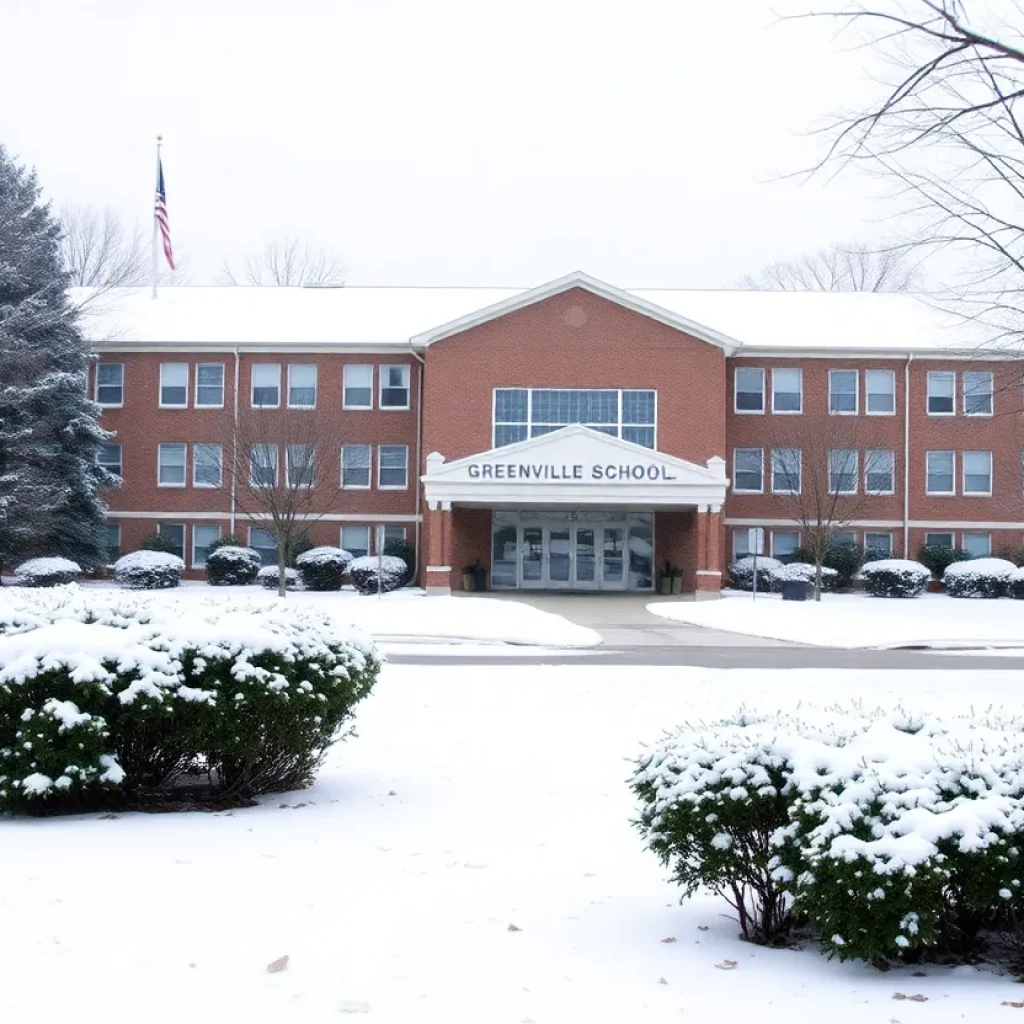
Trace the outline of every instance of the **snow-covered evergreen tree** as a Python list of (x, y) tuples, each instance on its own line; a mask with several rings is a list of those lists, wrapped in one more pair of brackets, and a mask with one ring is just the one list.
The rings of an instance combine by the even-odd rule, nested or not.
[(0, 144), (0, 562), (9, 562), (35, 555), (63, 555), (86, 567), (102, 564), (104, 507), (99, 490), (117, 480), (96, 464), (100, 445), (109, 436), (98, 426), (99, 407), (88, 398), (87, 379), (89, 355), (76, 323), (76, 313), (67, 296), (67, 274), (60, 263), (60, 227), (44, 200), (35, 174), (18, 163)]

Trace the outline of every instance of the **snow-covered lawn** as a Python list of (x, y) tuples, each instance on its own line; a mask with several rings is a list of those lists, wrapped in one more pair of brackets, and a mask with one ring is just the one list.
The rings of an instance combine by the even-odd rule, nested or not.
[[(358, 711), (358, 736), (334, 750), (314, 789), (266, 799), (259, 808), (218, 814), (191, 813), (0, 821), (0, 1020), (14, 1024), (42, 1019), (125, 1024), (144, 1018), (148, 1024), (357, 1020), (410, 1024), (732, 1021), (933, 1022), (1015, 1020), (1003, 1001), (1024, 1000), (1021, 985), (988, 969), (923, 966), (880, 973), (859, 964), (830, 963), (814, 950), (767, 950), (740, 943), (720, 901), (703, 895), (679, 907), (676, 890), (632, 828), (627, 759), (674, 722), (748, 706), (774, 709), (860, 697), (866, 702), (955, 710), (989, 702), (1018, 704), (1024, 672), (975, 672), (950, 660), (946, 672), (730, 671), (680, 668), (546, 667), (387, 667), (378, 689)], [(926, 996), (927, 1003), (893, 1002), (894, 994)], [(288, 967), (272, 974), (266, 965), (286, 955)]]
[(754, 601), (749, 593), (726, 591), (721, 601), (697, 602), (656, 602), (646, 605), (649, 611), (666, 619), (748, 635), (823, 646), (862, 648), (922, 645), (941, 647), (994, 645), (1021, 647), (1024, 640), (1024, 602), (1006, 598), (994, 600), (958, 599), (938, 594), (926, 594), (914, 599), (880, 599), (861, 594), (823, 595), (821, 602), (783, 602), (779, 596), (759, 594)]

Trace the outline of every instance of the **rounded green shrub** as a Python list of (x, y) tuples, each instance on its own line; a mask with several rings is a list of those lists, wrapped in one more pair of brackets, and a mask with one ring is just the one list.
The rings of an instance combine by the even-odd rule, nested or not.
[(206, 571), (207, 581), (213, 586), (248, 585), (254, 582), (263, 563), (258, 552), (251, 548), (231, 545), (223, 545), (209, 552), (206, 561)]
[(859, 577), (863, 582), (865, 590), (870, 596), (886, 598), (914, 598), (920, 596), (924, 591), (930, 576), (928, 568), (920, 563), (902, 559), (881, 559), (866, 563), (861, 569)]
[(948, 593), (951, 597), (992, 599), (1005, 596), (1016, 570), (1012, 562), (996, 558), (978, 558), (951, 564), (946, 569), (942, 579)]
[(375, 556), (363, 556), (352, 561), (349, 566), (349, 575), (355, 589), (362, 594), (371, 594), (399, 589), (405, 585), (407, 570), (406, 563), (400, 558), (385, 555), (379, 558)]
[(15, 585), (31, 587), (50, 587), (63, 585), (75, 582), (81, 577), (82, 570), (78, 563), (62, 557), (42, 557), (30, 559), (18, 565), (14, 572)]
[(304, 588), (313, 591), (333, 591), (341, 588), (347, 569), (354, 557), (349, 552), (337, 547), (323, 546), (310, 549), (297, 557), (296, 566)]
[(157, 551), (141, 550), (123, 556), (114, 563), (113, 576), (115, 582), (129, 589), (147, 590), (175, 588), (179, 585), (185, 568), (184, 561), (176, 555)]

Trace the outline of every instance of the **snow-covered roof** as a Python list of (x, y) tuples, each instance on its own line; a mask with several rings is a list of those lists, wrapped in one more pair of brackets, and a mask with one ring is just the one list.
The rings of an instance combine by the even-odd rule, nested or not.
[(944, 311), (926, 297), (906, 294), (653, 289), (617, 289), (579, 273), (534, 289), (490, 288), (361, 286), (326, 288), (191, 286), (161, 288), (155, 300), (148, 288), (112, 289), (96, 297), (87, 289), (73, 289), (73, 300), (84, 306), (83, 329), (88, 340), (103, 348), (259, 347), (427, 347), (431, 342), (571, 287), (583, 287), (741, 355), (858, 353), (896, 356), (906, 353), (971, 353), (990, 341), (984, 331)]

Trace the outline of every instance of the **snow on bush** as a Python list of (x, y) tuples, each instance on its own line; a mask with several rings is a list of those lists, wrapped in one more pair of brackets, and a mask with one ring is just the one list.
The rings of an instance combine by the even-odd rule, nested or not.
[(1011, 561), (998, 558), (979, 558), (966, 561), (954, 562), (947, 567), (942, 577), (948, 594), (953, 597), (968, 598), (997, 598), (1005, 595), (1017, 568)]
[(254, 549), (242, 546), (226, 545), (209, 552), (206, 561), (206, 571), (207, 581), (212, 585), (219, 586), (252, 584), (255, 580), (262, 564), (261, 556)]
[(14, 571), (14, 578), (16, 585), (31, 587), (51, 587), (75, 582), (82, 575), (82, 570), (78, 563), (62, 557), (41, 557), (22, 562)]
[(353, 558), (350, 552), (338, 547), (321, 546), (310, 549), (297, 557), (296, 566), (305, 589), (313, 591), (331, 591), (340, 589), (346, 571)]
[(861, 569), (858, 578), (863, 581), (866, 592), (872, 596), (888, 598), (912, 598), (920, 596), (924, 591), (931, 574), (928, 568), (918, 562), (904, 559), (881, 559), (866, 563)]
[[(279, 589), (279, 567), (275, 565), (270, 565), (259, 569), (256, 575), (256, 579), (265, 589)], [(289, 567), (285, 567), (285, 583), (286, 589), (294, 589), (298, 586), (299, 578), (297, 571)]]
[(381, 591), (386, 592), (401, 588), (405, 583), (407, 575), (407, 567), (404, 560), (396, 556), (364, 556), (353, 560), (349, 566), (349, 574), (353, 584), (360, 593), (371, 594)]
[(175, 555), (159, 551), (141, 550), (123, 556), (114, 563), (113, 572), (115, 582), (130, 589), (140, 589), (144, 590), (173, 588), (178, 586), (185, 568), (184, 560)]
[[(816, 567), (812, 564), (797, 562), (780, 565), (768, 572), (768, 579), (771, 589), (777, 591), (781, 590), (781, 584), (785, 582), (798, 581), (806, 582), (813, 585), (816, 573)], [(836, 570), (823, 565), (821, 571), (821, 592), (833, 592), (838, 588), (840, 577)]]
[(23, 601), (4, 593), (0, 623), (8, 627), (0, 639), (0, 811), (92, 809), (114, 799), (131, 802), (174, 791), (186, 777), (201, 778), (216, 800), (236, 800), (308, 784), (330, 745), (339, 738), (355, 704), (371, 690), (380, 664), (369, 641), (340, 629), (330, 617), (310, 609), (244, 601), (163, 600), (67, 587), (51, 592), (55, 599)]
[[(737, 560), (729, 566), (729, 575), (734, 588), (749, 591), (753, 589), (754, 567), (755, 560), (753, 556), (746, 556)], [(782, 567), (782, 563), (773, 558), (758, 556), (756, 560), (758, 583), (758, 590), (769, 590), (771, 586), (771, 574), (776, 570)]]
[(1008, 591), (1011, 596), (1018, 599), (1024, 599), (1024, 567), (1020, 567), (1015, 570), (1008, 582)]

